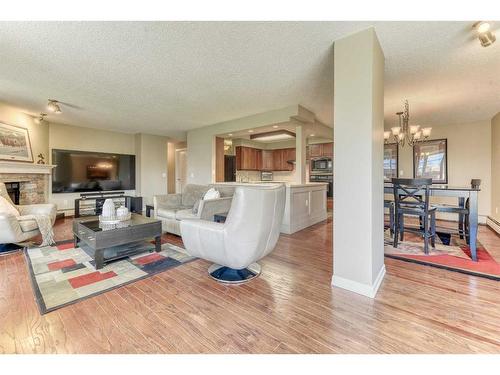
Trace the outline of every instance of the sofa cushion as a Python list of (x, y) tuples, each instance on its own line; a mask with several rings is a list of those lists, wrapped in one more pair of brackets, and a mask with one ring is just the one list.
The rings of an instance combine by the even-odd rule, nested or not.
[(21, 228), (22, 232), (28, 232), (39, 229), (38, 228), (38, 226), (35, 220), (31, 218), (26, 218), (26, 216), (19, 216), (17, 219)]
[(204, 195), (209, 189), (210, 187), (206, 185), (187, 184), (184, 188), (182, 195), (181, 202), (182, 206), (193, 207), (196, 200), (201, 199)]
[(179, 208), (165, 207), (160, 205), (157, 210), (156, 215), (158, 217), (169, 219), (175, 219), (176, 212), (180, 209)]
[(195, 219), (199, 219), (198, 215), (193, 213), (192, 210), (193, 209), (185, 209), (181, 210), (178, 210), (175, 215), (176, 220)]
[(220, 197), (231, 197), (234, 195), (235, 187), (233, 186), (218, 184), (211, 184), (208, 186), (213, 187), (219, 191), (220, 195)]

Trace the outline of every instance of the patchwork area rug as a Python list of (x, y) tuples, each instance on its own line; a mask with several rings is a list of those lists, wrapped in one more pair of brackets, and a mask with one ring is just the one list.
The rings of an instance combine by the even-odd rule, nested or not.
[(472, 261), (470, 249), (465, 240), (461, 240), (458, 236), (451, 236), (445, 233), (439, 233), (436, 239), (436, 245), (435, 250), (429, 245), (429, 255), (425, 254), (423, 241), (404, 241), (399, 243), (397, 248), (394, 248), (388, 231), (385, 232), (385, 256), (392, 258), (415, 263), (427, 265), (496, 280), (500, 280), (500, 265), (488, 252), (483, 245), (478, 242), (477, 247), (478, 262)]
[(72, 241), (52, 246), (27, 248), (24, 253), (26, 258), (33, 288), (40, 312), (44, 314), (62, 307), (153, 275), (196, 259), (188, 255), (183, 248), (168, 243), (162, 244), (162, 252), (149, 252), (155, 248), (153, 244), (144, 244), (144, 252), (115, 261), (111, 262), (101, 269), (96, 270), (94, 260), (80, 247), (74, 248)]

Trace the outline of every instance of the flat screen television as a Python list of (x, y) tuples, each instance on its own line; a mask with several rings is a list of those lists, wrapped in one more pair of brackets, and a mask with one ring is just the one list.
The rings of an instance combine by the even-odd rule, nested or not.
[(92, 192), (124, 190), (131, 190), (135, 189), (135, 155), (114, 154), (98, 152), (92, 152), (52, 149), (52, 164), (57, 165), (52, 172), (52, 193)]

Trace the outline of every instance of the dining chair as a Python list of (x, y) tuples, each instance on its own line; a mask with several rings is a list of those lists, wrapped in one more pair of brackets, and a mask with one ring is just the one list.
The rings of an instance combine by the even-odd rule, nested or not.
[(395, 224), (394, 215), (394, 202), (391, 200), (384, 200), (384, 209), (387, 208), (389, 212), (389, 223), (387, 226), (384, 222), (384, 229), (390, 229), (390, 231), (391, 237), (394, 233), (394, 222)]
[[(458, 205), (442, 204), (431, 204), (432, 207), (435, 207), (437, 212), (442, 212), (447, 213), (458, 214), (458, 228), (456, 232), (462, 240), (465, 237), (467, 243), (469, 243), (469, 199), (459, 198)], [(480, 189), (481, 179), (471, 179), (471, 189)]]
[[(404, 241), (404, 231), (415, 233), (421, 235), (424, 240), (424, 250), (425, 254), (429, 254), (429, 241), (431, 242), (431, 246), (435, 248), (436, 224), (435, 215), (436, 209), (429, 204), (430, 193), (429, 188), (432, 183), (432, 179), (418, 179), (392, 178), (394, 198), (395, 220), (395, 229), (393, 245), (397, 249), (398, 240)], [(405, 215), (419, 218), (422, 224), (416, 228), (412, 227), (405, 227), (404, 223)]]

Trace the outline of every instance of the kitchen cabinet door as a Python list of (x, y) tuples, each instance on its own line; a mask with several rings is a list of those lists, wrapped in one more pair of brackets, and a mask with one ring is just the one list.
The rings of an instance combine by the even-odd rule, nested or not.
[(256, 149), (256, 170), (261, 171), (263, 167), (263, 156), (262, 151), (264, 150)]
[(296, 149), (294, 148), (290, 148), (288, 149), (284, 149), (283, 166), (284, 170), (291, 171), (293, 171), (294, 167), (294, 164), (288, 163), (288, 161), (295, 161), (296, 157)]
[(274, 150), (273, 151), (273, 170), (276, 171), (280, 171), (284, 170), (282, 168), (283, 150), (281, 149), (276, 149)]
[(333, 157), (333, 143), (325, 143), (323, 144), (322, 145), (322, 152), (323, 156), (328, 157)]
[(310, 146), (309, 144), (310, 153), (310, 157), (313, 158), (317, 157), (321, 157), (323, 152), (322, 149), (322, 144), (311, 144)]
[(262, 150), (262, 170), (267, 171), (273, 171), (274, 169), (274, 162), (273, 151), (271, 150)]
[(236, 146), (236, 160), (237, 170), (257, 170), (258, 164), (258, 150), (253, 148), (242, 146)]

